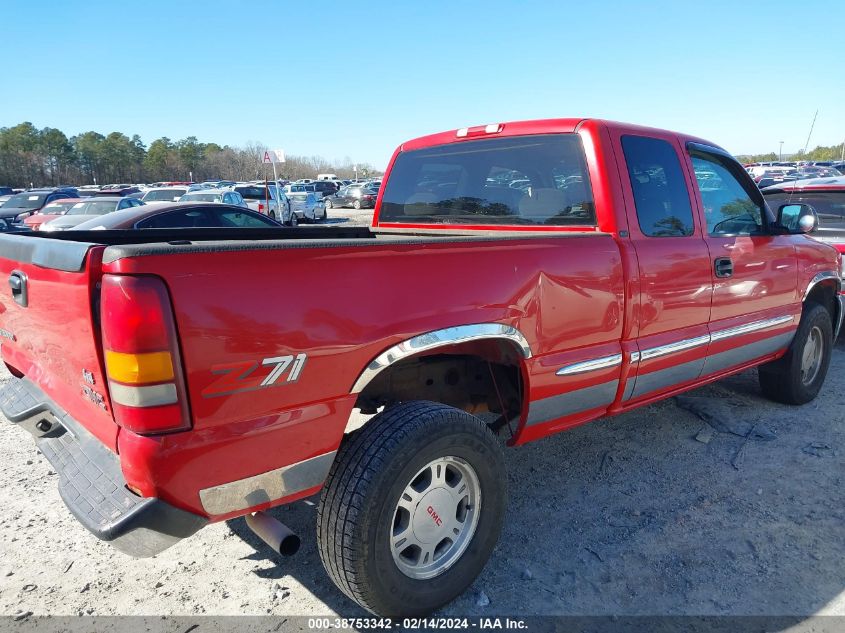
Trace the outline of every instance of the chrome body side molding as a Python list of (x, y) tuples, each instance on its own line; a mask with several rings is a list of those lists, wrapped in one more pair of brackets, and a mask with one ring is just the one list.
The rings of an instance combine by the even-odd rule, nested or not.
[(710, 337), (712, 341), (721, 340), (745, 334), (754, 332), (790, 322), (795, 318), (791, 315), (784, 316), (752, 322), (742, 325), (713, 332)]
[(683, 340), (673, 343), (646, 349), (640, 351), (640, 360), (647, 360), (652, 358), (656, 358), (686, 350), (691, 349), (709, 344), (710, 340), (709, 334), (697, 337)]
[(421, 334), (393, 346), (375, 358), (359, 376), (349, 393), (360, 393), (378, 374), (391, 365), (416, 354), (438, 348), (471, 341), (490, 339), (501, 339), (509, 341), (517, 346), (524, 358), (531, 358), (530, 346), (522, 333), (513, 327), (497, 323), (481, 323), (476, 324), (452, 327)]
[(574, 375), (621, 365), (622, 361), (622, 353), (576, 363), (565, 366), (556, 371), (556, 375), (561, 376)]

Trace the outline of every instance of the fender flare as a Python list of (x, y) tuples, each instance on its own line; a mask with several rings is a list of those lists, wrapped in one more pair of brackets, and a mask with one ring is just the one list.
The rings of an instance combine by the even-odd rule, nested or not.
[(508, 341), (516, 346), (524, 359), (531, 358), (532, 353), (527, 339), (517, 328), (499, 323), (481, 323), (446, 328), (420, 334), (392, 346), (373, 359), (359, 375), (350, 392), (352, 394), (360, 393), (377, 375), (395, 363), (420, 353), (434, 349), (477, 340), (499, 339)]
[(845, 315), (845, 297), (842, 293), (843, 289), (843, 281), (839, 274), (835, 271), (823, 271), (816, 274), (808, 284), (802, 296), (802, 303), (805, 302), (812, 290), (820, 283), (831, 281), (835, 283), (834, 307), (836, 311), (833, 322), (834, 331), (833, 338), (835, 341), (841, 329)]

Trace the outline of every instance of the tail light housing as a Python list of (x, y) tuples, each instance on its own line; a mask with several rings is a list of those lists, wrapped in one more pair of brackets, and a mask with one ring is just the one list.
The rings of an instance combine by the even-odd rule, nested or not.
[(190, 414), (172, 307), (165, 284), (160, 278), (148, 276), (103, 275), (101, 292), (101, 322), (106, 370), (112, 407), (116, 422), (122, 427), (139, 434), (154, 434), (181, 431), (190, 428)]
[(259, 203), (258, 206), (258, 211), (259, 213), (263, 213), (265, 208), (265, 205), (261, 203)]

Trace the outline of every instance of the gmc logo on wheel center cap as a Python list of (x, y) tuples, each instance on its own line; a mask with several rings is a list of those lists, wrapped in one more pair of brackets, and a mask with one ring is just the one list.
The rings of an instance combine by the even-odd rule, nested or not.
[(428, 515), (430, 515), (434, 522), (438, 527), (442, 527), (442, 520), (438, 514), (430, 504), (427, 508)]

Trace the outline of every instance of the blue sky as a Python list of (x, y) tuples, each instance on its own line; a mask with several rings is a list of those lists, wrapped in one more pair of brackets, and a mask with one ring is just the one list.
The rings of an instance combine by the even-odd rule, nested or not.
[(4, 65), (0, 127), (31, 120), (37, 127), (56, 126), (70, 135), (84, 131), (137, 133), (148, 143), (161, 136), (240, 145), (253, 140), (291, 153), (368, 161), (383, 169), (394, 148), (404, 140), (427, 133), (482, 123), (538, 118), (576, 116), (602, 117), (673, 129), (705, 137), (736, 153), (776, 152), (781, 140), (787, 153), (804, 146), (815, 109), (820, 110), (810, 146), (839, 144), (845, 140), (845, 87), (842, 52), (845, 5), (840, 3), (750, 2), (446, 2), (430, 1), (316, 2), (180, 0), (42, 2), (3, 0), (0, 56)]

